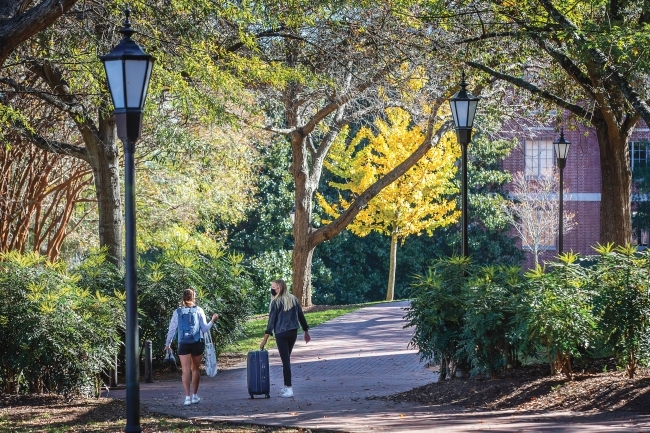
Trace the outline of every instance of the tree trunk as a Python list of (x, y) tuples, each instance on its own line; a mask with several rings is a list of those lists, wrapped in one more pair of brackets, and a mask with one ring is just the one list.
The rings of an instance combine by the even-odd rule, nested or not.
[(627, 129), (611, 130), (605, 122), (594, 124), (599, 144), (602, 183), (601, 190), (600, 223), (600, 242), (603, 244), (611, 242), (617, 245), (625, 245), (631, 242), (632, 237), (631, 216), (631, 172), (629, 160), (628, 142), (631, 132), (631, 128)]
[(391, 235), (390, 255), (389, 274), (388, 285), (387, 290), (386, 301), (393, 301), (394, 299), (395, 273), (396, 275), (396, 259), (397, 243), (398, 239), (395, 230)]
[(98, 230), (99, 234), (99, 243), (101, 247), (107, 247), (108, 261), (121, 268), (123, 263), (122, 242), (122, 223), (121, 200), (119, 168), (119, 156), (116, 138), (115, 121), (113, 115), (104, 115), (100, 110), (98, 126), (98, 134), (93, 136), (92, 141), (87, 134), (84, 137), (89, 156), (89, 162), (93, 171), (98, 206), (99, 222)]
[(292, 258), (292, 292), (299, 300), (303, 307), (312, 306), (311, 295), (311, 285), (312, 259), (315, 245), (311, 245), (311, 233), (313, 229), (311, 225), (312, 203), (315, 187), (310, 180), (310, 174), (308, 157), (305, 147), (305, 136), (298, 132), (291, 136), (293, 159), (291, 169), (295, 184), (295, 217), (293, 227), (294, 246)]
[[(303, 245), (295, 245), (293, 250), (292, 263), (293, 272), (292, 279), (292, 292), (299, 300), (303, 307), (308, 307), (312, 305), (311, 298), (311, 278), (313, 250), (308, 248), (305, 241)], [(303, 240), (307, 240), (306, 236)]]

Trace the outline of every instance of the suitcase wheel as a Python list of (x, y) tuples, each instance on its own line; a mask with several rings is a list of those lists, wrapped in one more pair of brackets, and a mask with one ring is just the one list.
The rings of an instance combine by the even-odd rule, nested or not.
[(254, 396), (251, 392), (250, 397), (250, 399), (254, 399)]
[(270, 398), (270, 394), (266, 394), (266, 397), (264, 398)]

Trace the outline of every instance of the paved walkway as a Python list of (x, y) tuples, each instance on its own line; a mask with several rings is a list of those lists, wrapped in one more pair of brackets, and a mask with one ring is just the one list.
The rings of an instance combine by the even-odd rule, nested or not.
[[(386, 395), (411, 389), (436, 380), (438, 376), (421, 365), (416, 351), (407, 348), (413, 329), (403, 329), (404, 301), (365, 308), (322, 324), (310, 331), (313, 340), (306, 346), (300, 335), (292, 356), (294, 399), (285, 399), (278, 397), (282, 384), (281, 362), (276, 350), (270, 350), (271, 374), (271, 398), (248, 399), (245, 366), (221, 372), (214, 378), (202, 377), (199, 393), (202, 399), (198, 405), (183, 406), (184, 395), (180, 381), (141, 384), (141, 405), (150, 411), (188, 418), (214, 419), (257, 424), (295, 426), (358, 432), (441, 432), (489, 431), (494, 432), (650, 432), (650, 416), (610, 413), (594, 415), (565, 412), (555, 412), (522, 415), (509, 411), (492, 412), (470, 411), (458, 406), (431, 406), (370, 400), (365, 397)], [(111, 391), (110, 397), (124, 398), (124, 391)]]

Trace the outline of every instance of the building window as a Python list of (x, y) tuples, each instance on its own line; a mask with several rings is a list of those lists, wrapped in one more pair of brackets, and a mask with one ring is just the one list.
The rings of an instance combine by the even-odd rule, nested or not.
[(544, 177), (551, 174), (554, 164), (554, 149), (552, 140), (526, 140), (524, 144), (525, 152), (525, 175), (527, 179)]
[(636, 167), (642, 167), (646, 166), (650, 155), (649, 143), (646, 141), (640, 141), (638, 142), (630, 142), (630, 146), (631, 168), (633, 172)]

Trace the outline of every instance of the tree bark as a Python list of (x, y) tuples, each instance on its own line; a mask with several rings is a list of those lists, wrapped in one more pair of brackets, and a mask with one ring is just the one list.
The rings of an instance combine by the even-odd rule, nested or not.
[(625, 245), (631, 242), (632, 229), (631, 224), (631, 172), (629, 162), (628, 142), (632, 129), (619, 129), (614, 131), (604, 122), (594, 123), (599, 144), (602, 186), (601, 191), (600, 220), (600, 239), (602, 244), (611, 242), (617, 245)]
[(0, 66), (2, 66), (11, 53), (17, 46), (47, 27), (71, 8), (78, 0), (43, 0), (27, 10), (32, 0), (0, 0)]
[(93, 171), (99, 217), (98, 228), (100, 246), (107, 249), (108, 261), (121, 268), (123, 262), (122, 241), (122, 222), (121, 199), (119, 169), (119, 155), (116, 138), (115, 121), (113, 115), (105, 114), (100, 108), (98, 119), (98, 127), (97, 134), (84, 134), (84, 138), (89, 157), (89, 163)]
[(312, 305), (311, 298), (311, 272), (313, 252), (316, 245), (311, 245), (310, 238), (312, 228), (311, 223), (313, 195), (316, 189), (310, 181), (309, 163), (306, 148), (306, 138), (300, 131), (296, 131), (291, 137), (293, 159), (291, 169), (295, 183), (295, 218), (293, 226), (294, 247), (292, 258), (292, 292), (299, 300), (302, 306), (307, 307)]
[(397, 244), (398, 240), (397, 235), (394, 231), (391, 235), (390, 255), (389, 274), (386, 301), (393, 301), (394, 299), (395, 273), (396, 275), (396, 260)]

